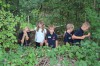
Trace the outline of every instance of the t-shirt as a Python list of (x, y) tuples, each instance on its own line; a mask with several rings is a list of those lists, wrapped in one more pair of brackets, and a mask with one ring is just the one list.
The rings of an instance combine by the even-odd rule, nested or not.
[[(75, 31), (74, 35), (77, 36), (83, 36), (84, 32), (80, 27), (79, 29)], [(81, 42), (81, 39), (75, 39), (74, 38), (73, 43)]]
[(39, 28), (38, 32), (36, 27), (35, 29), (36, 33), (35, 34), (35, 42), (42, 43), (45, 39), (45, 34), (47, 33), (46, 29), (44, 29), (43, 33), (41, 28)]
[[(23, 32), (23, 31), (19, 33), (18, 39), (18, 43), (21, 44), (21, 41), (24, 33)], [(24, 44), (23, 42), (24, 45), (29, 45), (30, 42), (30, 32), (27, 32), (29, 39), (29, 40), (24, 40)]]
[(67, 43), (72, 43), (73, 42), (72, 37), (72, 35), (67, 32), (66, 31), (64, 38), (64, 43), (69, 42)]
[(57, 34), (53, 33), (54, 34), (47, 33), (45, 39), (46, 41), (47, 39), (48, 44), (50, 47), (55, 48), (56, 46)]

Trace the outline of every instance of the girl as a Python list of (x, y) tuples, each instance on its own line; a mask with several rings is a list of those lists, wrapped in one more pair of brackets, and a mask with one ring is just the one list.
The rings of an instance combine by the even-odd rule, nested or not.
[(36, 34), (35, 32), (35, 37), (36, 47), (44, 46), (43, 45), (45, 40), (45, 36), (47, 31), (46, 31), (44, 23), (41, 21), (37, 24), (37, 27), (35, 28)]

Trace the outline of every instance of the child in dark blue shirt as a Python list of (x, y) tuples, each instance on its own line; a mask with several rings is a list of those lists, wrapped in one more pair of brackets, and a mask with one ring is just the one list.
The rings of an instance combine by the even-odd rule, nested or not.
[(45, 40), (45, 44), (50, 47), (55, 48), (56, 48), (58, 44), (57, 35), (54, 31), (55, 28), (54, 25), (49, 26), (49, 30), (48, 28), (49, 31), (46, 35)]
[(74, 29), (74, 25), (72, 24), (67, 24), (66, 29), (64, 36), (64, 44), (68, 44), (66, 43), (72, 44), (73, 40), (72, 39), (72, 34), (70, 33), (72, 33)]
[(90, 33), (87, 34), (89, 35), (84, 35), (84, 33), (86, 30), (87, 32), (90, 27), (90, 24), (88, 22), (84, 22), (81, 27), (82, 28), (80, 28), (74, 32), (73, 37), (72, 35), (73, 40), (73, 44), (76, 44), (80, 45), (81, 40), (83, 40), (85, 38), (90, 36)]

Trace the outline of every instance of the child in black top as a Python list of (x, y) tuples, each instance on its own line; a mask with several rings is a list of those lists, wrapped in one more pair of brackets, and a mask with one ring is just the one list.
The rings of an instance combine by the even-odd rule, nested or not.
[(64, 36), (64, 44), (68, 44), (66, 43), (72, 44), (73, 42), (72, 38), (72, 34), (70, 33), (72, 33), (74, 29), (74, 25), (72, 24), (67, 24), (66, 29)]
[(80, 28), (74, 32), (73, 37), (72, 35), (73, 40), (73, 44), (80, 44), (81, 40), (83, 40), (85, 38), (90, 36), (90, 33), (87, 34), (89, 35), (84, 35), (84, 32), (89, 30), (90, 26), (91, 25), (87, 22), (84, 22), (81, 27), (82, 28)]
[(18, 42), (19, 44), (23, 44), (25, 46), (29, 46), (30, 40), (30, 35), (29, 37), (30, 33), (29, 29), (30, 28), (26, 27), (25, 28), (20, 34), (19, 32)]
[(45, 40), (46, 45), (50, 47), (55, 48), (58, 46), (57, 33), (56, 35), (54, 31), (55, 27), (52, 25), (50, 26), (49, 27), (49, 31), (46, 35)]

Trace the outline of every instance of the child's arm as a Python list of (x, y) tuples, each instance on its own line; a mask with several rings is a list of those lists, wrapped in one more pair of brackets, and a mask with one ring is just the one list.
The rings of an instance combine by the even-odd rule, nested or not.
[[(47, 32), (45, 28), (44, 33), (45, 31), (44, 36), (45, 37), (46, 37)], [(40, 44), (42, 47), (45, 42), (45, 39), (44, 40), (41, 44), (40, 42)]]
[(25, 35), (24, 33), (23, 36), (21, 40), (22, 45), (24, 43)]
[(73, 35), (72, 38), (73, 39), (84, 39), (86, 36), (85, 35), (81, 36), (77, 36)]
[(46, 46), (48, 46), (47, 39), (47, 30), (45, 28), (45, 38), (44, 42)]
[(58, 45), (58, 36), (56, 35), (55, 39), (56, 43), (56, 48)]
[(45, 36), (45, 45), (48, 46), (47, 37), (47, 33)]
[(90, 33), (87, 34), (89, 35), (77, 36), (73, 35), (72, 38), (73, 39), (83, 39), (90, 36)]
[(88, 33), (89, 34), (84, 36), (88, 37), (92, 34)]
[(28, 34), (26, 32), (25, 34), (26, 38), (25, 36), (26, 40), (29, 40)]
[(45, 45), (48, 46), (48, 43), (46, 39), (45, 41)]

